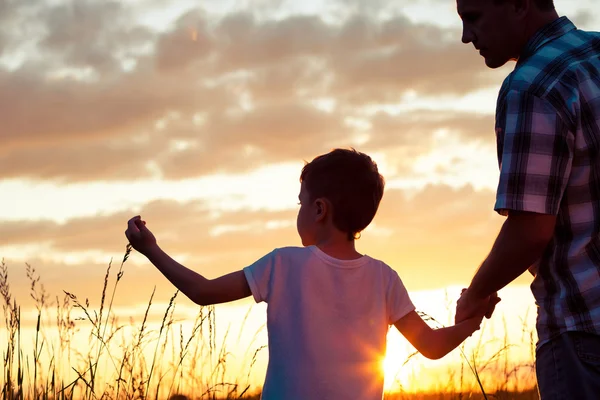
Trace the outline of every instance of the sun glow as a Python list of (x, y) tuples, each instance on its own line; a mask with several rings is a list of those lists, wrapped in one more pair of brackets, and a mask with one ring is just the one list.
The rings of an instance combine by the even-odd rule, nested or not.
[(396, 390), (401, 386), (405, 385), (409, 377), (411, 370), (411, 366), (409, 365), (411, 351), (407, 343), (392, 326), (388, 334), (386, 355), (383, 361), (384, 381), (384, 391), (392, 391)]

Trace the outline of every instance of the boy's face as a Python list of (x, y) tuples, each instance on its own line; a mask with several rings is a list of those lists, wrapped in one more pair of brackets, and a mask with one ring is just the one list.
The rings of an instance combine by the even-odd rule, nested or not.
[(301, 184), (301, 189), (298, 197), (299, 199), (300, 208), (298, 212), (297, 221), (297, 230), (302, 242), (303, 246), (309, 246), (315, 244), (316, 240), (315, 239), (315, 206), (314, 202), (311, 202), (309, 194), (305, 187), (304, 181)]

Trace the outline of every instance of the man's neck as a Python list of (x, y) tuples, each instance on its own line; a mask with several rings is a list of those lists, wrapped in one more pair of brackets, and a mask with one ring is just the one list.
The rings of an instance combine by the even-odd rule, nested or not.
[(559, 18), (558, 14), (555, 10), (550, 11), (537, 13), (532, 19), (531, 23), (526, 26), (525, 36), (526, 38), (526, 42), (530, 40), (533, 36), (543, 28), (554, 21)]
[(523, 33), (522, 40), (519, 47), (519, 54), (515, 54), (514, 58), (511, 60), (518, 62), (520, 57), (523, 53), (530, 40), (543, 28), (554, 21), (559, 18), (556, 10), (545, 12), (537, 12), (526, 24)]

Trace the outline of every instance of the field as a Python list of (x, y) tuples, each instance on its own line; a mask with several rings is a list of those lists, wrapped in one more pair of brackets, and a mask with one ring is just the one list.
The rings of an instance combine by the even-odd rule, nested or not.
[[(217, 341), (215, 307), (200, 307), (193, 321), (182, 321), (174, 318), (179, 293), (174, 293), (156, 329), (150, 327), (148, 320), (153, 304), (153, 294), (149, 299), (142, 323), (121, 323), (114, 312), (117, 291), (123, 276), (123, 268), (132, 250), (128, 246), (119, 267), (108, 265), (97, 308), (92, 307), (88, 298), (81, 298), (67, 290), (59, 296), (47, 293), (34, 266), (26, 265), (27, 275), (30, 282), (30, 295), (35, 304), (35, 328), (25, 329), (20, 306), (11, 290), (9, 279), (9, 267), (3, 260), (0, 266), (0, 301), (3, 307), (5, 344), (1, 345), (3, 362), (0, 380), (2, 399), (260, 399), (260, 394), (250, 378), (252, 373), (264, 373), (256, 370), (257, 357), (266, 354), (266, 346), (254, 341), (238, 358), (244, 367), (232, 377), (230, 352), (223, 342)], [(460, 362), (452, 367), (440, 381), (426, 392), (405, 390), (399, 381), (384, 397), (389, 400), (478, 399), (536, 399), (533, 359), (533, 331), (525, 325), (523, 330), (532, 354), (529, 360), (514, 362), (508, 337), (492, 343), (477, 342), (474, 348), (460, 348)], [(420, 355), (413, 353), (407, 356), (403, 366), (419, 362)], [(76, 345), (75, 336), (86, 337), (85, 345)], [(255, 338), (259, 332), (245, 332), (242, 327), (239, 333)], [(422, 314), (434, 326), (441, 326), (432, 317)], [(421, 379), (416, 375), (408, 379)], [(186, 322), (188, 329), (181, 327)]]

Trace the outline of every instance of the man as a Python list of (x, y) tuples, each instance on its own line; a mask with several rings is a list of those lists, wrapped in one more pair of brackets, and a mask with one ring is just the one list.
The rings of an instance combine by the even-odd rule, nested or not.
[(457, 304), (456, 321), (466, 319), (490, 296), (529, 269), (534, 277), (531, 288), (538, 306), (536, 364), (539, 391), (542, 399), (600, 399), (600, 33), (579, 31), (568, 18), (558, 16), (552, 0), (457, 0), (457, 10), (463, 24), (462, 42), (472, 43), (482, 56), (488, 68), (498, 68), (510, 61), (516, 61), (515, 69), (504, 81), (498, 97), (496, 113), (496, 129), (500, 176), (494, 210), (507, 217), (490, 252)]

